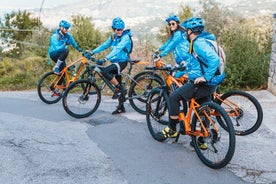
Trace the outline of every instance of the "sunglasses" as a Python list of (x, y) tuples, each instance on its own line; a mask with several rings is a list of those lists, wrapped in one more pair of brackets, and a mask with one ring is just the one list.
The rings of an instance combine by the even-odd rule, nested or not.
[(123, 29), (114, 29), (117, 31), (123, 31)]
[(172, 23), (168, 23), (169, 26), (175, 26), (177, 24), (173, 22)]

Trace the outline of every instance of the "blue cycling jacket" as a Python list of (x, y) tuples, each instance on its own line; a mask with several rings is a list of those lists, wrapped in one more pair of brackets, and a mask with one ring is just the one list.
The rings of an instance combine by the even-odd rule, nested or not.
[[(207, 83), (214, 77), (220, 62), (220, 59), (218, 55), (211, 45), (204, 39), (206, 38), (215, 40), (215, 36), (206, 32), (204, 32), (198, 36), (197, 37), (193, 42), (193, 53), (187, 61), (186, 63), (188, 76), (190, 80), (194, 80), (199, 77), (203, 77), (202, 76), (206, 79)], [(200, 66), (200, 61), (199, 63), (198, 59), (205, 63)], [(202, 70), (201, 68), (202, 65)]]
[(71, 34), (69, 33), (65, 33), (64, 35), (59, 32), (60, 29), (56, 29), (52, 34), (50, 38), (50, 45), (48, 51), (49, 54), (55, 52), (61, 52), (66, 50), (67, 48), (68, 50), (68, 45), (72, 45), (74, 48), (78, 49), (79, 47), (78, 45)]
[(124, 62), (128, 60), (129, 60), (129, 53), (126, 51), (129, 51), (131, 47), (131, 38), (132, 34), (130, 30), (124, 30), (124, 31), (121, 37), (119, 37), (115, 34), (110, 36), (109, 37), (103, 44), (93, 50), (93, 53), (96, 54), (105, 50), (110, 47), (111, 47), (111, 51), (106, 57), (107, 59), (113, 63), (116, 62)]
[(164, 57), (173, 51), (173, 53), (176, 63), (179, 64), (183, 61), (186, 61), (189, 57), (189, 43), (185, 36), (183, 32), (179, 30), (175, 31), (177, 32), (174, 32), (173, 36), (166, 41), (159, 49), (159, 51), (162, 51), (160, 55), (160, 57)]

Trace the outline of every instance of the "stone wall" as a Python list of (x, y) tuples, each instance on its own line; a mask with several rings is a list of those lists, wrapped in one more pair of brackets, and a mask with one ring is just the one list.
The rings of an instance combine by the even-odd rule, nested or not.
[(273, 14), (274, 22), (274, 33), (272, 43), (272, 49), (270, 61), (269, 73), (268, 82), (268, 90), (274, 94), (275, 96), (276, 94), (276, 14)]

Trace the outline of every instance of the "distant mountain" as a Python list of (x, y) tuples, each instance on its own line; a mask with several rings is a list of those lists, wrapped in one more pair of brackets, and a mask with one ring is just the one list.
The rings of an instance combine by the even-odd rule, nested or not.
[(249, 16), (265, 15), (271, 15), (272, 17), (272, 14), (276, 13), (276, 0), (240, 0), (240, 1), (233, 4), (228, 5), (228, 9), (233, 11), (236, 12), (242, 16), (251, 17)]
[[(84, 15), (88, 17), (91, 17), (97, 28), (104, 30), (110, 26), (113, 18), (119, 16), (126, 22), (126, 26), (134, 31), (136, 35), (159, 31), (160, 26), (165, 24), (164, 19), (170, 14), (179, 12), (182, 5), (189, 5), (194, 11), (199, 7), (198, 0), (171, 0), (167, 1), (153, 0), (102, 0), (82, 0), (77, 3), (59, 6), (49, 9), (44, 7), (40, 15), (38, 10), (33, 10), (36, 15), (41, 17), (41, 20), (45, 26), (55, 28), (61, 19), (65, 19), (70, 20), (71, 15)], [(253, 16), (261, 14), (269, 14), (276, 13), (276, 0), (229, 0), (224, 5), (231, 10), (234, 11), (243, 16)]]
[[(82, 0), (77, 3), (67, 5), (59, 6), (55, 8), (49, 9), (44, 9), (41, 13), (41, 20), (45, 26), (52, 27), (56, 27), (59, 20), (64, 18), (69, 19), (71, 15), (75, 15), (79, 14), (87, 16), (92, 18), (92, 20), (98, 28), (106, 29), (106, 27), (110, 26), (113, 18), (120, 16), (126, 23), (127, 27), (131, 28), (135, 27), (142, 31), (146, 30), (149, 31), (145, 27), (149, 26), (154, 27), (153, 25), (162, 25), (162, 23), (165, 23), (164, 20), (169, 14), (173, 13), (177, 13), (181, 8), (182, 0), (176, 0), (164, 1), (156, 0), (116, 0)], [(197, 0), (192, 0), (188, 1), (185, 1), (185, 4), (192, 6), (196, 4)], [(36, 10), (35, 12), (38, 16), (39, 12), (40, 11)]]

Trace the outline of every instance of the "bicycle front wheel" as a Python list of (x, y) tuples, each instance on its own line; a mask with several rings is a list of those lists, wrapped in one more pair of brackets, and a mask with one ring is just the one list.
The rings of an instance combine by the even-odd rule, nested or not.
[(146, 119), (148, 128), (150, 133), (154, 139), (161, 142), (166, 140), (167, 139), (162, 136), (161, 131), (168, 125), (169, 121), (169, 107), (170, 109), (169, 102), (169, 98), (167, 92), (160, 88), (154, 88), (150, 93), (147, 100), (146, 107)]
[[(197, 110), (199, 117), (195, 114), (193, 116), (191, 126), (192, 131), (196, 133), (192, 137), (192, 143), (198, 156), (203, 163), (209, 167), (215, 169), (219, 169), (227, 165), (231, 160), (234, 154), (235, 148), (235, 135), (233, 125), (230, 118), (222, 107), (215, 103), (211, 102), (207, 102), (202, 104), (200, 108)], [(207, 129), (208, 135), (202, 136), (201, 132)], [(219, 122), (217, 117), (221, 117)]]
[(262, 108), (260, 104), (256, 98), (250, 94), (243, 91), (235, 90), (231, 91), (229, 91), (225, 93), (221, 96), (221, 100), (215, 98), (215, 102), (222, 106), (226, 111), (231, 119), (232, 120), (236, 135), (240, 135), (242, 136), (250, 134), (256, 131), (260, 126), (262, 122), (263, 118), (263, 113)]
[[(53, 71), (51, 71), (46, 73), (39, 79), (38, 83), (37, 88), (38, 95), (41, 100), (46, 103), (49, 104), (57, 103), (62, 97), (62, 94), (65, 87), (63, 87), (63, 85), (65, 86), (65, 81), (60, 81), (60, 82), (57, 80), (65, 80), (62, 78), (60, 79), (60, 76), (56, 75)], [(59, 86), (58, 83), (61, 83)]]
[(134, 110), (142, 114), (146, 114), (146, 103), (148, 94), (152, 91), (151, 90), (155, 88), (164, 84), (163, 80), (153, 75), (147, 74), (146, 74), (137, 78), (131, 83), (128, 96), (130, 104)]
[(63, 106), (65, 111), (71, 116), (77, 118), (84, 118), (89, 116), (95, 112), (98, 108), (100, 104), (101, 100), (101, 95), (100, 91), (98, 87), (95, 83), (91, 83), (88, 79), (80, 79), (71, 84), (64, 93), (63, 100)]

